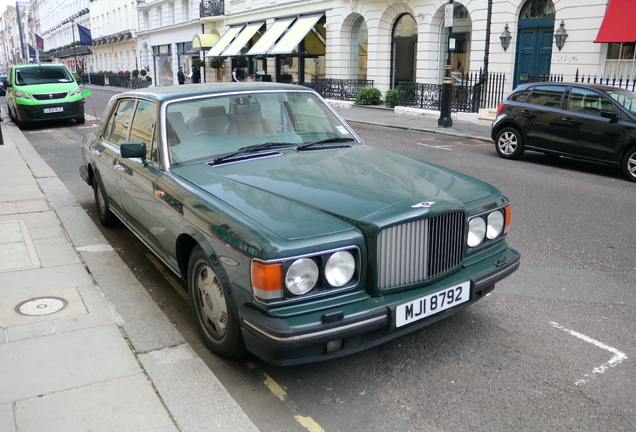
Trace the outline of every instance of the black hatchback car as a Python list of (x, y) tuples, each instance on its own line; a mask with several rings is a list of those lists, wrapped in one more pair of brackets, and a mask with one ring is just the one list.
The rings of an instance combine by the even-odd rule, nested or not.
[(636, 93), (613, 87), (572, 83), (535, 83), (520, 86), (510, 93), (498, 107), (497, 115), (492, 125), (491, 136), (495, 143), (498, 154), (504, 159), (517, 159), (527, 150), (543, 152), (549, 155), (565, 156), (604, 164), (620, 166), (629, 180), (636, 181)]

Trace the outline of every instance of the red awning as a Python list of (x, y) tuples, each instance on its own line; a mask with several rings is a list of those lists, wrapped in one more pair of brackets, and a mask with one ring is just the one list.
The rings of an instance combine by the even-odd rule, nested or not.
[(623, 42), (636, 42), (636, 1), (632, 0), (610, 0), (595, 42), (600, 43)]

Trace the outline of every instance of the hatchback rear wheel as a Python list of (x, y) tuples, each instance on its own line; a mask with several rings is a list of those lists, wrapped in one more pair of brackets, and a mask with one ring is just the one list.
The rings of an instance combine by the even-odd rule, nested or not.
[(495, 142), (497, 152), (502, 158), (509, 159), (518, 159), (524, 152), (523, 141), (521, 135), (517, 129), (512, 127), (505, 127), (497, 134)]
[(622, 166), (624, 173), (630, 181), (636, 182), (636, 147), (635, 147), (628, 151), (623, 160)]

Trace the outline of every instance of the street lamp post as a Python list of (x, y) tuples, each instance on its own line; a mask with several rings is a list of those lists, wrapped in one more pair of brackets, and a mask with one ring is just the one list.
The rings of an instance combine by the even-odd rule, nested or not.
[(452, 107), (452, 90), (451, 61), (451, 41), (453, 12), (453, 0), (450, 0), (449, 4), (446, 6), (445, 15), (445, 24), (448, 29), (447, 48), (447, 56), (446, 60), (444, 80), (443, 79), (440, 107), (440, 116), (438, 120), (438, 127), (452, 127), (451, 109)]

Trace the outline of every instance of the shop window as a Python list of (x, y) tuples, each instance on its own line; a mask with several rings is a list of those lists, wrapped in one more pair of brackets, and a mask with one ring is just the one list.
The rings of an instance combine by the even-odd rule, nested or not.
[(363, 17), (359, 16), (355, 21), (352, 27), (350, 43), (350, 78), (366, 80), (367, 76), (368, 48), (368, 31), (366, 23)]

